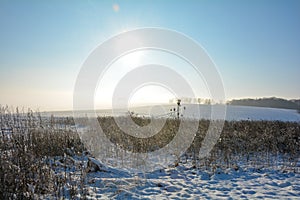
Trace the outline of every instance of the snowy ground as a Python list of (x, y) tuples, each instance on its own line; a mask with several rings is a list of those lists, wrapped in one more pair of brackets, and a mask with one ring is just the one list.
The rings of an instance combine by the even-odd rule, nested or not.
[(88, 199), (300, 199), (300, 174), (292, 172), (272, 169), (257, 169), (249, 167), (236, 169), (217, 169), (214, 173), (210, 171), (195, 169), (185, 164), (176, 167), (165, 169), (143, 174), (128, 174), (123, 172), (119, 174), (117, 170), (113, 169), (112, 172), (97, 172), (88, 174), (89, 192)]
[[(240, 161), (237, 167), (230, 167), (216, 168), (205, 169), (205, 167), (199, 168), (193, 168), (191, 164), (191, 160), (180, 164), (176, 167), (169, 167), (151, 172), (143, 173), (132, 173), (122, 170), (105, 166), (96, 160), (92, 161), (98, 164), (99, 170), (83, 172), (86, 168), (82, 167), (82, 171), (78, 170), (77, 166), (84, 165), (88, 165), (88, 155), (83, 157), (77, 156), (72, 152), (67, 152), (68, 156), (55, 158), (51, 165), (54, 173), (70, 178), (65, 178), (66, 182), (62, 183), (64, 189), (62, 197), (67, 199), (71, 199), (70, 185), (76, 188), (81, 187), (87, 190), (87, 193), (76, 193), (75, 198), (80, 199), (84, 198), (91, 199), (300, 199), (300, 158), (295, 157), (297, 168), (287, 169), (288, 163), (282, 164), (280, 160), (268, 161), (267, 166), (271, 163), (271, 167), (261, 167)], [(37, 199), (51, 199), (56, 198), (55, 194), (45, 194), (45, 196), (36, 196)], [(299, 116), (297, 113), (297, 119), (291, 118), (286, 118), (286, 121), (299, 121)], [(85, 127), (77, 125), (75, 129), (85, 131)], [(257, 157), (264, 161), (259, 155), (254, 155)], [(129, 161), (125, 156), (124, 160)], [(243, 160), (243, 155), (239, 157)], [(58, 195), (58, 199), (62, 196)], [(84, 187), (79, 184), (84, 184)]]
[[(283, 109), (262, 107), (238, 106), (226, 105), (226, 120), (232, 121), (237, 120), (264, 120), (295, 121), (300, 121), (300, 114), (296, 110), (288, 109)], [(211, 119), (211, 113), (212, 105), (207, 105), (189, 104), (187, 105), (181, 105), (187, 108), (182, 112), (183, 116), (191, 118), (202, 119)], [(166, 105), (162, 107), (161, 106), (162, 110), (158, 109), (154, 109), (150, 106), (138, 107), (132, 108), (129, 110), (142, 116), (170, 116), (169, 114), (170, 109), (174, 108), (174, 105)], [(81, 114), (82, 116), (89, 115), (93, 116), (96, 112), (98, 116), (112, 116), (112, 110), (106, 109), (108, 110), (85, 111), (79, 112), (75, 114), (77, 115)], [(46, 112), (41, 114), (47, 117), (51, 116), (51, 114), (62, 117), (73, 116), (73, 111), (65, 111), (63, 112)], [(122, 111), (115, 110), (113, 115), (121, 115), (128, 114), (128, 110)], [(218, 105), (214, 105), (213, 107), (216, 111), (216, 113), (219, 113), (222, 106)], [(222, 116), (216, 116), (217, 119), (222, 119)], [(174, 117), (177, 113), (173, 113)]]

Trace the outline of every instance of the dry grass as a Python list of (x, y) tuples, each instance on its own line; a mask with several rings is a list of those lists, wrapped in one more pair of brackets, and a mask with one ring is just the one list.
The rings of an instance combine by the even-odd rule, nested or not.
[[(277, 166), (281, 162), (282, 168), (287, 167), (295, 171), (300, 169), (296, 165), (300, 158), (300, 124), (296, 122), (265, 121), (264, 121), (234, 121), (230, 122), (225, 122), (223, 130), (218, 143), (214, 147), (209, 158), (205, 161), (209, 161), (209, 165), (215, 165), (228, 167), (233, 166), (237, 166), (239, 162), (243, 161), (244, 163), (258, 167)], [(207, 130), (209, 123), (208, 121), (201, 121), (199, 125), (203, 127), (198, 130), (197, 136), (194, 141), (194, 145), (196, 148), (196, 152), (201, 147), (201, 143), (205, 135), (205, 130)]]
[[(265, 166), (269, 166), (273, 164), (278, 164), (274, 160), (286, 163), (291, 167), (296, 169), (296, 165), (300, 158), (300, 124), (296, 122), (264, 121), (226, 121), (218, 142), (214, 147), (209, 157), (204, 160), (198, 160), (198, 154), (203, 140), (210, 124), (210, 120), (199, 120), (199, 127), (193, 142), (186, 154), (193, 158), (194, 162), (200, 166), (215, 167), (216, 165), (228, 167), (237, 165), (241, 161), (251, 164)], [(118, 126), (112, 117), (102, 117), (97, 119), (106, 135), (111, 141), (126, 150), (134, 152), (146, 152), (153, 151), (164, 146), (170, 142), (176, 134), (181, 121), (175, 119), (168, 119), (162, 129), (155, 135), (146, 139), (134, 137), (123, 132)], [(133, 117), (133, 121), (140, 126), (145, 126), (149, 123), (149, 119), (143, 118)], [(126, 124), (126, 118), (124, 118), (122, 123)]]
[[(102, 117), (98, 119), (103, 131), (110, 140), (112, 142), (119, 145), (120, 147), (129, 151), (143, 153), (153, 151), (163, 147), (168, 144), (175, 135), (178, 130), (179, 125), (178, 120), (174, 119), (168, 119), (164, 125), (161, 131), (153, 136), (145, 139), (131, 136), (123, 132), (118, 126), (113, 117)], [(145, 126), (149, 124), (150, 119), (137, 117), (132, 117), (133, 121), (140, 126)], [(123, 124), (128, 123), (126, 118), (120, 117)]]
[(0, 138), (0, 199), (33, 199), (39, 196), (47, 194), (52, 194), (58, 198), (66, 195), (70, 196), (71, 186), (65, 185), (73, 178), (69, 176), (63, 175), (57, 171), (53, 170), (55, 165), (57, 165), (57, 160), (61, 160), (61, 169), (67, 170), (73, 166), (66, 165), (65, 161), (76, 154), (80, 154), (85, 150), (78, 135), (72, 130), (70, 126), (60, 126), (65, 122), (60, 118), (42, 119), (42, 117), (30, 111), (27, 113), (20, 113), (17, 109), (15, 113), (11, 113), (8, 109), (1, 108), (0, 119), (0, 129), (1, 133)]
[[(44, 118), (30, 111), (21, 114), (17, 109), (13, 114), (7, 107), (0, 107), (0, 195), (0, 199), (32, 199), (47, 195), (56, 198), (66, 197), (73, 198), (77, 197), (84, 198), (87, 194), (86, 162), (85, 149), (78, 135), (74, 130), (72, 118)], [(296, 122), (262, 121), (244, 121), (226, 122), (220, 138), (207, 159), (198, 160), (198, 153), (210, 122), (206, 120), (200, 120), (198, 130), (192, 145), (187, 151), (186, 156), (191, 157), (196, 167), (205, 167), (213, 170), (219, 167), (230, 167), (238, 169), (240, 161), (257, 168), (275, 166), (282, 162), (283, 170), (289, 169), (299, 173), (299, 167), (295, 166), (300, 159), (300, 124)], [(166, 145), (172, 140), (176, 133), (180, 124), (179, 119), (168, 119), (160, 132), (147, 139), (136, 138), (124, 133), (118, 126), (113, 117), (100, 117), (98, 120), (105, 133), (110, 140), (124, 149), (134, 152), (146, 152), (153, 151)], [(147, 126), (150, 122), (148, 118), (133, 117), (133, 121), (140, 126)], [(120, 120), (126, 122), (126, 118)]]

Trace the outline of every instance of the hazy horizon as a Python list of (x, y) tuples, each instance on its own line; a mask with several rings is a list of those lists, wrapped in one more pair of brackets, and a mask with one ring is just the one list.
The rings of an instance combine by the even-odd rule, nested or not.
[[(0, 104), (23, 107), (38, 108), (43, 111), (66, 110), (73, 110), (73, 93), (75, 82), (82, 65), (91, 52), (100, 44), (118, 33), (130, 30), (147, 27), (156, 27), (174, 30), (184, 34), (193, 39), (204, 48), (216, 65), (224, 84), (226, 100), (248, 98), (276, 97), (287, 99), (300, 99), (300, 56), (300, 1), (267, 0), (263, 1), (187, 1), (120, 1), (46, 1), (19, 1), (0, 1), (0, 24), (1, 28), (0, 37)], [(192, 83), (195, 78), (193, 72), (188, 69), (188, 64), (167, 54), (148, 51), (141, 51), (123, 56), (113, 64), (107, 75), (101, 81), (107, 81), (101, 91), (95, 91), (95, 107), (106, 107), (111, 105), (112, 92), (118, 80), (125, 74), (137, 66), (157, 60), (167, 65), (172, 66)], [(176, 97), (164, 88), (150, 86), (137, 89), (131, 96), (130, 102), (143, 104), (154, 103), (168, 103), (168, 99)], [(211, 98), (204, 79), (202, 84), (194, 86), (196, 96), (203, 98)]]

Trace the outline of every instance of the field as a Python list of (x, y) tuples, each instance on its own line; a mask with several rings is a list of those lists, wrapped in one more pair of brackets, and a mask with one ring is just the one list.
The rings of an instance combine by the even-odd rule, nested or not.
[[(300, 197), (300, 122), (264, 121), (226, 121), (221, 136), (208, 157), (199, 160), (198, 153), (209, 125), (209, 120), (199, 120), (199, 127), (191, 147), (173, 163), (164, 168), (149, 172), (135, 172), (106, 165), (94, 158), (87, 145), (83, 143), (75, 128), (74, 120), (69, 117), (44, 117), (29, 110), (27, 112), (1, 107), (0, 116), (1, 135), (0, 140), (0, 199), (126, 199), (175, 199), (222, 198), (226, 199), (255, 198), (278, 198), (283, 199)], [(112, 142), (127, 151), (132, 153), (149, 152), (166, 145), (176, 134), (180, 121), (169, 117), (159, 134), (147, 139), (139, 139), (122, 133), (113, 117), (99, 117), (98, 120), (106, 135)], [(146, 126), (149, 122), (149, 118), (133, 117), (134, 122), (140, 126)], [(112, 157), (115, 152), (111, 149), (106, 150), (111, 153), (103, 152)], [(126, 118), (120, 117), (120, 120), (126, 122)]]

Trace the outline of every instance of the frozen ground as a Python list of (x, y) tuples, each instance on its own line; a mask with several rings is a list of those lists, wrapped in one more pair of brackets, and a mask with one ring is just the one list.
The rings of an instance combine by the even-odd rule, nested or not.
[[(195, 169), (187, 164), (181, 164), (177, 167), (172, 167), (143, 174), (123, 174), (102, 172), (92, 173), (88, 174), (89, 190), (88, 199), (300, 199), (300, 158), (299, 158), (297, 171), (288, 170), (282, 168), (280, 163), (277, 164), (273, 163), (275, 166), (265, 168), (240, 163), (238, 169), (229, 168), (225, 169), (216, 168), (214, 171), (202, 169)], [(265, 120), (299, 121), (299, 115), (296, 111), (279, 109), (232, 107), (227, 111), (232, 120), (238, 119)], [(202, 111), (202, 115), (206, 113)], [(193, 163), (191, 161), (186, 163)]]
[[(300, 158), (299, 158), (297, 171), (283, 169), (280, 164), (270, 167), (261, 168), (253, 165), (247, 166), (240, 162), (238, 169), (229, 168), (225, 169), (216, 168), (212, 173), (212, 169), (207, 170), (203, 169), (195, 169), (187, 163), (192, 163), (192, 161), (182, 164), (177, 167), (172, 167), (148, 173), (141, 174), (119, 173), (116, 169), (106, 172), (96, 172), (88, 174), (88, 199), (300, 199)], [(300, 116), (296, 111), (292, 110), (265, 108), (260, 108), (237, 106), (230, 106), (227, 110), (227, 119), (232, 120), (269, 120), (292, 121), (300, 121)], [(210, 113), (207, 106), (200, 107), (201, 118), (209, 118)], [(187, 109), (184, 116), (195, 116), (194, 109)], [(137, 110), (136, 113), (143, 113), (142, 110)]]
[(195, 169), (187, 164), (183, 164), (179, 166), (155, 171), (150, 173), (132, 174), (121, 172), (119, 174), (117, 169), (106, 170), (106, 172), (99, 172), (89, 173), (87, 178), (88, 186), (88, 199), (300, 199), (300, 174), (287, 170), (278, 170), (269, 168), (259, 169), (245, 166), (238, 169), (217, 169), (213, 172), (206, 170)]

